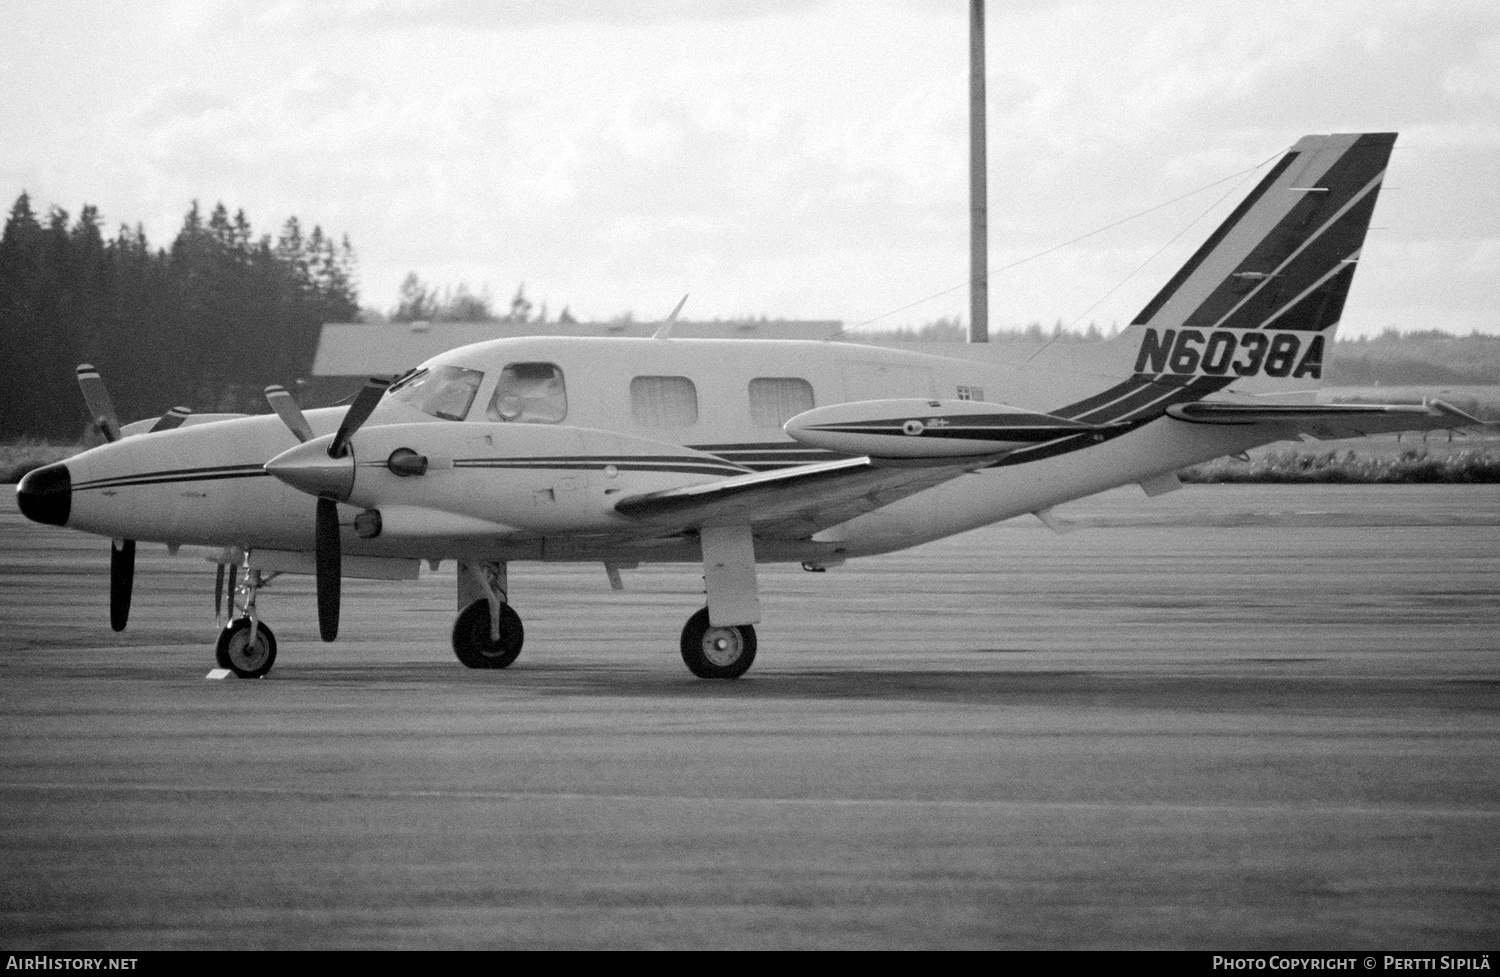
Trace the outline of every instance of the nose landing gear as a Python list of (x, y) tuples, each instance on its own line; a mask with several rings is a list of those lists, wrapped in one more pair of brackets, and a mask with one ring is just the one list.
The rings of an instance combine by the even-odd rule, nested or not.
[[(218, 666), (230, 670), (239, 678), (260, 678), (270, 671), (275, 661), (277, 648), (275, 636), (269, 627), (259, 620), (256, 610), (256, 599), (259, 588), (269, 583), (276, 575), (263, 576), (261, 570), (251, 569), (248, 565), (241, 571), (231, 567), (235, 577), (231, 605), (231, 619), (221, 631), (216, 645), (215, 656)], [(235, 608), (241, 612), (237, 618), (233, 613)]]
[(231, 622), (220, 634), (216, 647), (216, 660), (219, 667), (229, 669), (241, 678), (260, 678), (269, 672), (275, 660), (277, 647), (274, 635), (269, 627), (258, 621), (252, 623), (249, 618), (243, 617)]

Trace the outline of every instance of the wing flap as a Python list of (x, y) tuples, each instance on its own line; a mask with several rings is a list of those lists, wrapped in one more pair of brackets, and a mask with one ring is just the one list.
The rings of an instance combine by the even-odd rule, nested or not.
[(674, 531), (698, 530), (706, 525), (750, 525), (758, 537), (801, 538), (905, 498), (991, 463), (993, 456), (935, 464), (914, 464), (862, 457), (726, 478), (717, 481), (625, 498), (616, 504), (616, 512), (651, 526)]
[(1395, 432), (1487, 426), (1484, 422), (1442, 401), (1433, 401), (1422, 404), (1387, 404), (1261, 405), (1201, 401), (1168, 407), (1167, 413), (1175, 419), (1192, 423), (1227, 425), (1275, 425), (1319, 440), (1333, 440)]

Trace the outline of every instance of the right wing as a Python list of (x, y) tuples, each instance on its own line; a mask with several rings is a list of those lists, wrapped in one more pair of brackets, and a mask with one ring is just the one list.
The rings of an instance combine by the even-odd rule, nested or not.
[(716, 525), (749, 525), (758, 538), (800, 539), (988, 465), (995, 455), (915, 463), (862, 457), (731, 477), (706, 483), (628, 497), (615, 504), (616, 511), (649, 526), (669, 532), (683, 532)]

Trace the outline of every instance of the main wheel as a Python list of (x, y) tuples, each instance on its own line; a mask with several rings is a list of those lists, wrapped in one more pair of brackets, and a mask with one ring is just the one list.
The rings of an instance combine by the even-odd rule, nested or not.
[(453, 628), (452, 639), (453, 648), (459, 661), (469, 668), (504, 668), (514, 662), (523, 647), (524, 629), (520, 618), (509, 604), (502, 604), (500, 618), (500, 637), (498, 641), (491, 640), (489, 599), (479, 599), (470, 604), (458, 615)]
[(682, 632), (681, 643), (681, 654), (689, 670), (697, 677), (713, 679), (735, 679), (744, 674), (754, 661), (757, 645), (754, 627), (750, 625), (716, 627), (710, 626), (708, 608), (703, 608), (690, 617)]
[(220, 667), (230, 669), (240, 678), (259, 678), (268, 673), (275, 661), (277, 646), (273, 631), (262, 622), (257, 622), (255, 633), (250, 632), (250, 618), (239, 618), (229, 623), (221, 632), (216, 645), (216, 661)]

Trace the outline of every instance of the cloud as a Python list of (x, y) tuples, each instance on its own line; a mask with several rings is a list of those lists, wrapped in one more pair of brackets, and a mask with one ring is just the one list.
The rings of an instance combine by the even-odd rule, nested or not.
[(826, 0), (635, 0), (626, 4), (617, 0), (457, 0), (350, 0), (336, 4), (311, 0), (222, 0), (210, 3), (211, 14), (199, 20), (221, 29), (300, 30), (412, 31), (426, 28), (465, 31), (509, 31), (580, 24), (637, 26), (651, 23), (732, 22), (810, 11), (826, 5)]
[[(700, 315), (763, 313), (865, 319), (961, 284), (967, 274), (966, 5), (945, 0), (596, 3), (177, 1), (132, 5), (24, 5), (7, 11), (24, 43), (5, 55), (0, 176), (45, 202), (100, 203), (110, 218), (146, 221), (154, 241), (170, 236), (192, 198), (244, 208), (259, 227), (292, 215), (351, 237), (362, 256), (366, 299), (388, 306), (404, 273), (462, 274), (507, 295), (521, 279), (583, 315), (660, 307), (690, 289)], [(990, 213), (992, 256), (997, 266), (1125, 218), (1270, 158), (1305, 132), (1400, 128), (1402, 136), (1376, 222), (1389, 224), (1379, 247), (1442, 241), (1459, 267), (1470, 267), (1500, 224), (1500, 201), (1483, 191), (1500, 179), (1500, 12), (1489, 2), (1206, 2), (989, 4)], [(1109, 300), (1127, 318), (1233, 201), (1203, 216), (1231, 182), (1007, 273), (995, 285), (995, 314), (1021, 321), (1075, 317), (1175, 236), (1181, 239)], [(961, 288), (903, 314), (906, 322), (962, 312), (968, 301)], [(1453, 306), (1489, 300), (1473, 276), (1439, 280)], [(1363, 271), (1354, 298), (1401, 299)], [(1405, 276), (1402, 289), (1429, 288)]]

